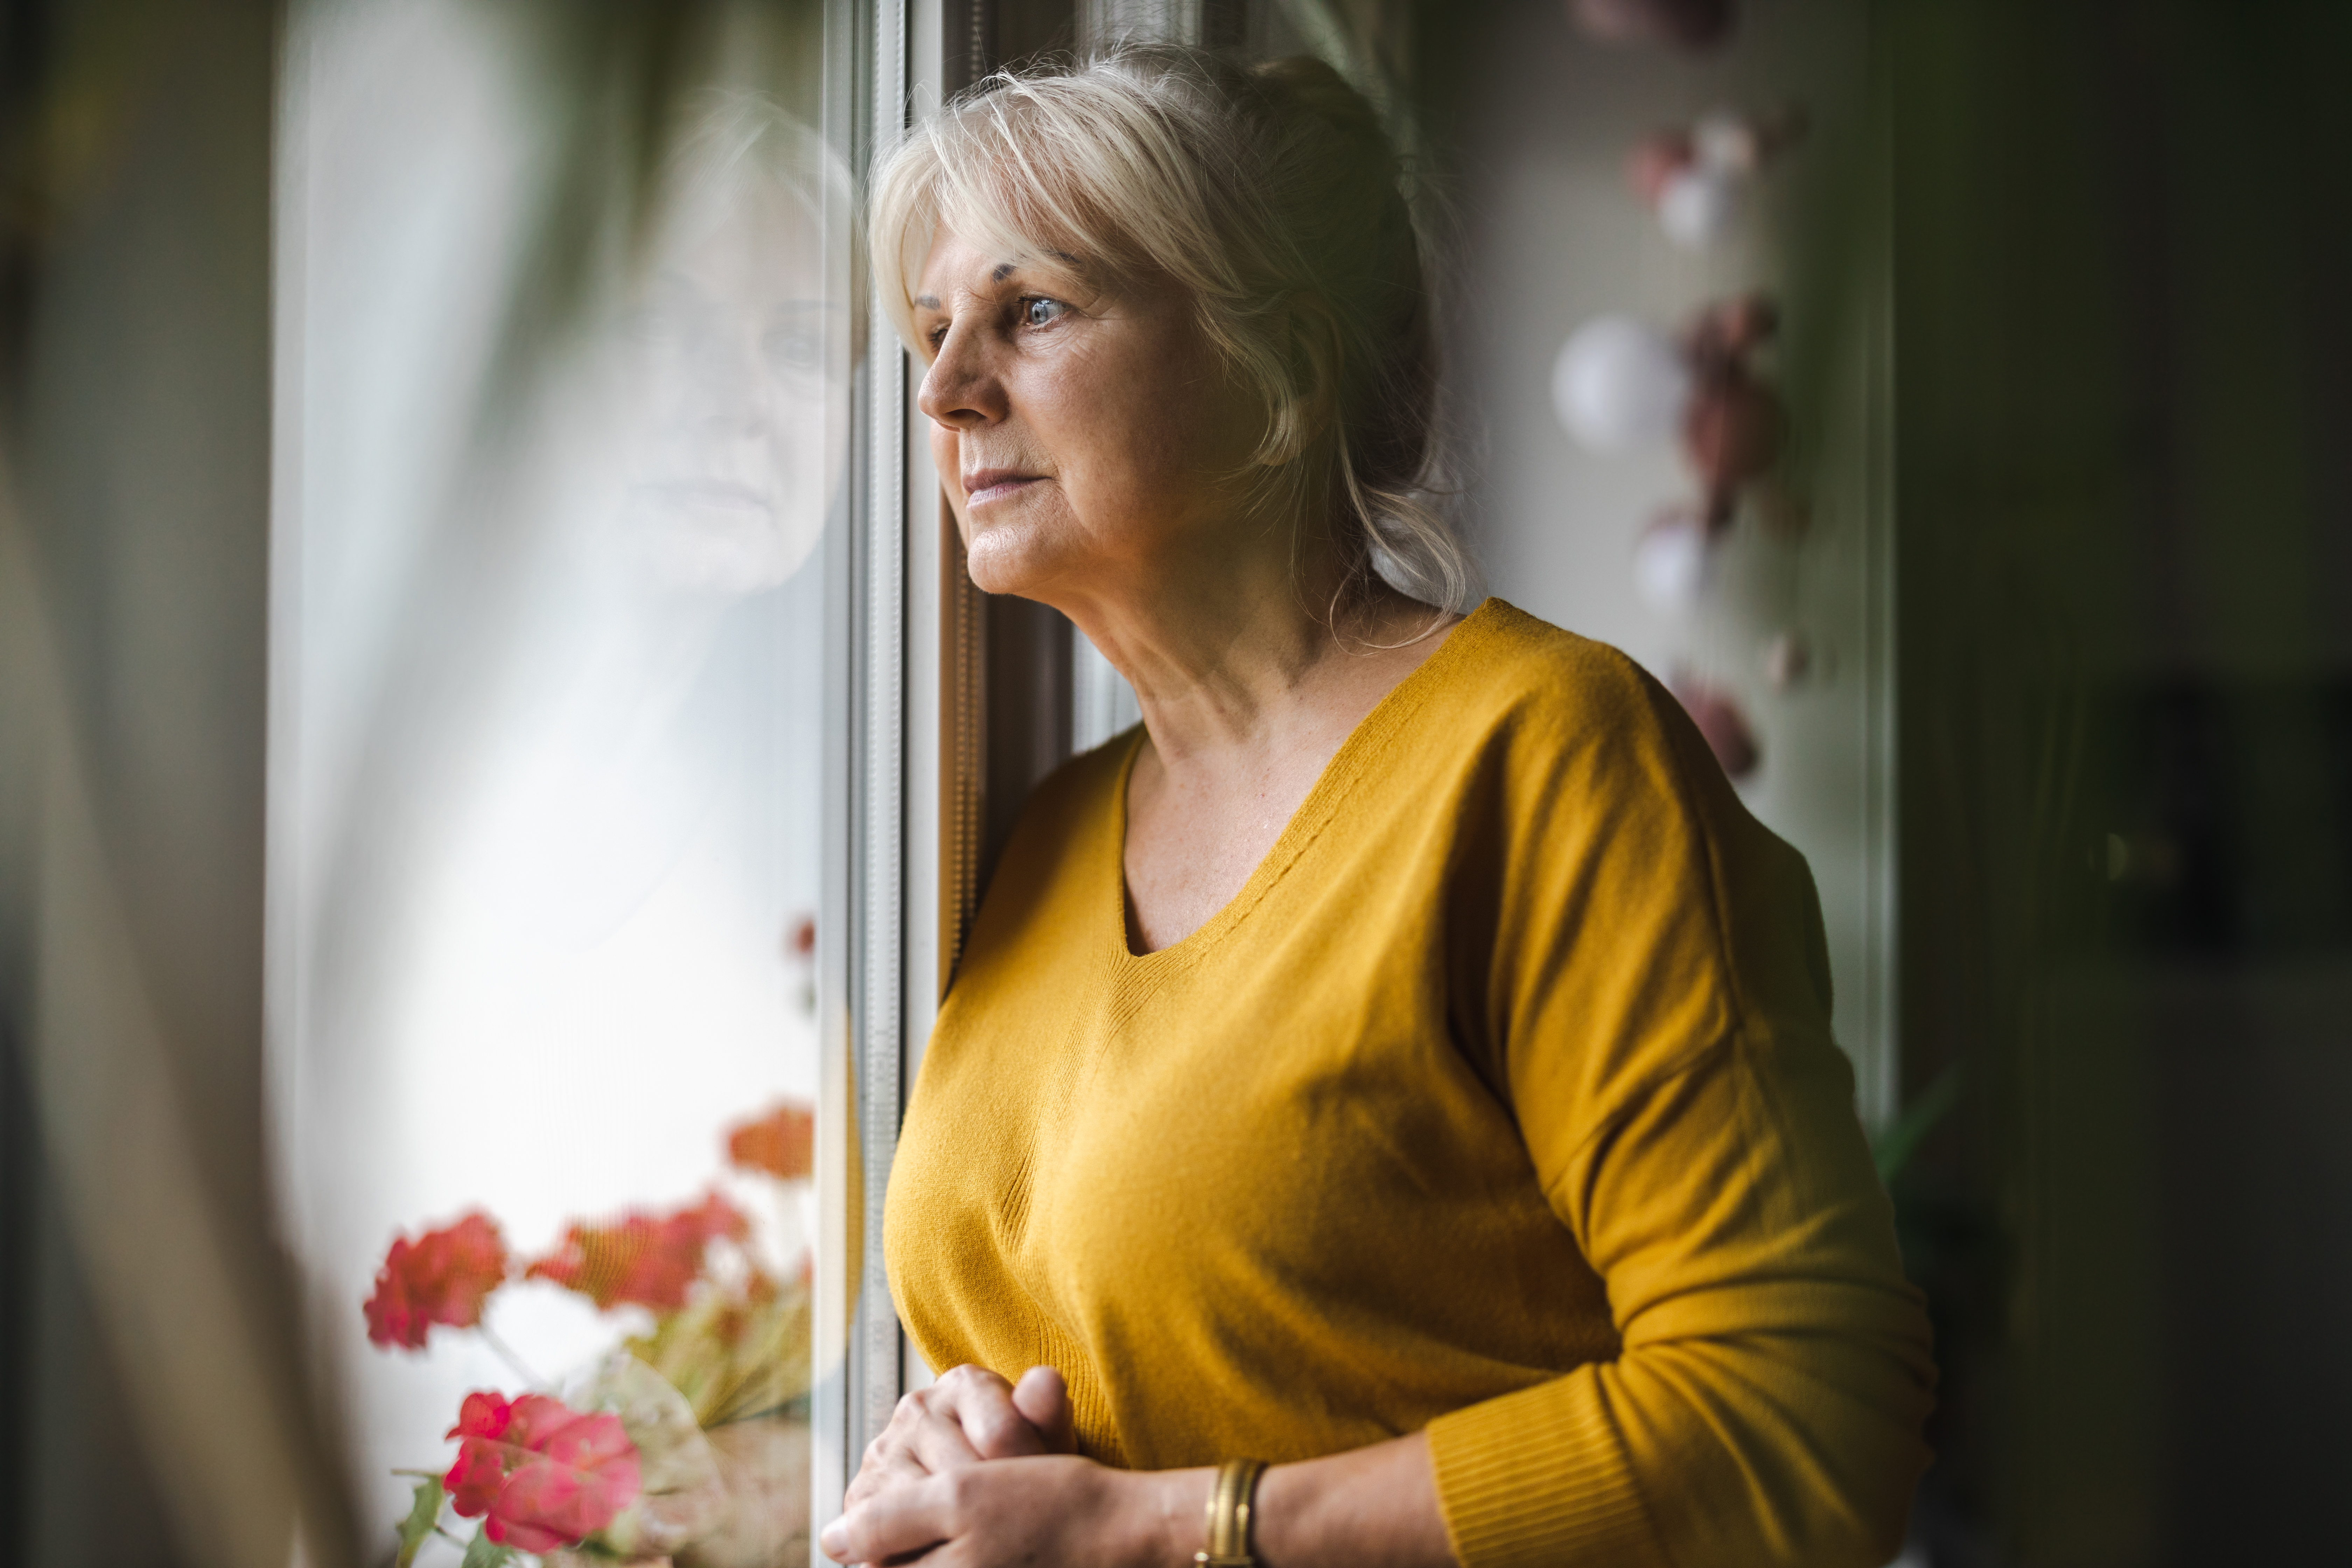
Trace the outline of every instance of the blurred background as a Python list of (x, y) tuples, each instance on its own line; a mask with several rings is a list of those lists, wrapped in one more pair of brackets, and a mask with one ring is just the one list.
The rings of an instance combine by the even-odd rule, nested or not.
[[(0, 0), (0, 1562), (48, 1567), (382, 1563), (467, 1389), (549, 1387), (593, 1402), (600, 1357), (625, 1342), (663, 1367), (743, 1510), (642, 1521), (637, 1545), (690, 1563), (803, 1562), (858, 1419), (824, 1413), (901, 1376), (846, 1341), (898, 1092), (992, 841), (1034, 777), (1129, 721), (1114, 675), (1055, 617), (970, 590), (906, 437), (904, 363), (870, 321), (853, 233), (864, 171), (906, 117), (991, 69), (1142, 34), (1329, 59), (1374, 99), (1402, 144), (1443, 264), (1456, 504), (1495, 594), (1633, 654), (1684, 699), (1756, 815), (1805, 852), (1820, 883), (1858, 1099), (1937, 1323), (1943, 1384), (1906, 1563), (1941, 1567), (2337, 1562), (2352, 1440), (2352, 8), (2321, 0), (778, 0), (659, 5), (607, 0)], [(479, 1211), (499, 1227), (499, 1273), (409, 1345), (377, 1311), (401, 1254)], [(685, 1248), (676, 1285), (596, 1274), (604, 1237)]]

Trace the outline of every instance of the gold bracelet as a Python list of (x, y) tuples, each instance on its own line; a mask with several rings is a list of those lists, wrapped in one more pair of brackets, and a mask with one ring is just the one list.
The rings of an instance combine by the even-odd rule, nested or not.
[(1223, 1464), (1207, 1506), (1207, 1546), (1194, 1556), (1195, 1568), (1258, 1568), (1252, 1552), (1252, 1530), (1255, 1491), (1268, 1466), (1255, 1459), (1233, 1459)]

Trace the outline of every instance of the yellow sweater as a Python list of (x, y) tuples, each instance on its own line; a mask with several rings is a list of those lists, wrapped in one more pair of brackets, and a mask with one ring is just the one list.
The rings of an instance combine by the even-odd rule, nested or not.
[(1076, 760), (1038, 788), (993, 879), (913, 1090), (887, 1198), (887, 1256), (898, 1310), (930, 1365), (1055, 1366), (1069, 1383), (1084, 1451), (1136, 1468), (1307, 1458), (1427, 1428), (1447, 1531), (1465, 1564), (1883, 1564), (1897, 1551), (1933, 1382), (1927, 1326), (1853, 1110), (1851, 1072), (1828, 1034), (1829, 979), (1816, 899), (1803, 859), (1747, 815), (1675, 702), (1622, 656), (1489, 599), (1363, 721), (1231, 905), (1174, 947), (1138, 957), (1126, 941), (1121, 858), (1127, 780), (1140, 732)]

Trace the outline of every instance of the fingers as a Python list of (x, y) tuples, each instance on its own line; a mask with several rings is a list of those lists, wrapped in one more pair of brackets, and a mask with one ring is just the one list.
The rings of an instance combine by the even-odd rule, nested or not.
[(980, 1367), (968, 1365), (952, 1369), (931, 1392), (959, 1424), (964, 1439), (980, 1458), (995, 1459), (1040, 1455), (1049, 1451), (1045, 1436), (1015, 1407), (1013, 1386), (998, 1374)]
[(846, 1511), (820, 1533), (819, 1547), (835, 1562), (862, 1564), (881, 1564), (923, 1552), (949, 1538), (948, 1515), (952, 1510), (951, 1477), (927, 1477), (919, 1481), (888, 1487)]
[(1123, 1560), (1134, 1554), (1127, 1549), (1155, 1536), (1136, 1512), (1163, 1513), (1150, 1486), (1076, 1457), (1046, 1456), (967, 1467), (886, 1489), (824, 1529), (818, 1543), (827, 1555), (842, 1563), (887, 1564), (921, 1555), (929, 1568), (979, 1568), (990, 1564), (1059, 1564)]
[(868, 1446), (860, 1469), (845, 1496), (845, 1507), (855, 1507), (892, 1485), (992, 1459), (1071, 1451), (1066, 1398), (1057, 1373), (1045, 1373), (1052, 1383), (1041, 1385), (1028, 1397), (1049, 1424), (1043, 1431), (1014, 1404), (1013, 1385), (985, 1368), (967, 1365), (952, 1369), (930, 1387), (909, 1394), (900, 1400), (887, 1428)]
[(1063, 1376), (1055, 1369), (1046, 1365), (1029, 1368), (1011, 1392), (1010, 1405), (1043, 1438), (1044, 1451), (1066, 1454), (1076, 1451), (1074, 1416)]
[(965, 1436), (954, 1408), (957, 1390), (944, 1378), (940, 1385), (906, 1394), (899, 1400), (885, 1430), (867, 1446), (859, 1472), (845, 1495), (845, 1506), (855, 1506), (896, 1483), (918, 1480), (934, 1473), (978, 1463), (982, 1457)]
[(868, 1445), (858, 1474), (854, 1478), (844, 1497), (844, 1509), (855, 1508), (887, 1487), (922, 1480), (931, 1473), (917, 1457), (912, 1446), (901, 1440), (904, 1435), (887, 1431)]

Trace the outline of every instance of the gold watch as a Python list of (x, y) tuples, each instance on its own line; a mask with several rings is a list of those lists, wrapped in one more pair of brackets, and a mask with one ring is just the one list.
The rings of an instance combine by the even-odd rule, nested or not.
[(1207, 1545), (1194, 1555), (1195, 1568), (1258, 1568), (1252, 1552), (1252, 1531), (1255, 1491), (1268, 1466), (1255, 1459), (1232, 1459), (1222, 1465), (1207, 1506)]

